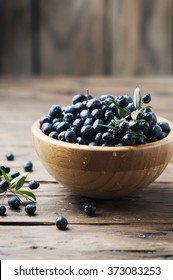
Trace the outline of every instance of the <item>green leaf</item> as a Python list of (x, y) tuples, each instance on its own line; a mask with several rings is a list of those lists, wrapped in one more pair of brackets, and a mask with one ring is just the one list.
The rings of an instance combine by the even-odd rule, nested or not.
[(142, 98), (139, 87), (136, 87), (135, 91), (134, 92), (134, 104), (136, 108), (137, 109), (141, 107), (142, 99)]
[(10, 184), (10, 180), (9, 176), (5, 173), (3, 169), (0, 167), (0, 172), (1, 170), (2, 175), (6, 181)]
[(111, 99), (112, 102), (118, 110), (118, 112), (120, 116), (120, 117), (124, 117), (127, 113), (127, 110), (123, 108), (113, 99)]
[(26, 179), (27, 175), (20, 175), (18, 176), (11, 181), (11, 188), (16, 188), (14, 189), (19, 190), (23, 185)]
[(146, 138), (145, 134), (140, 130), (136, 130), (136, 131), (130, 129), (129, 128), (128, 133), (136, 136), (141, 136), (145, 138)]
[(36, 202), (36, 197), (31, 191), (21, 190), (17, 190), (16, 193), (23, 196), (27, 199), (31, 200), (32, 202)]

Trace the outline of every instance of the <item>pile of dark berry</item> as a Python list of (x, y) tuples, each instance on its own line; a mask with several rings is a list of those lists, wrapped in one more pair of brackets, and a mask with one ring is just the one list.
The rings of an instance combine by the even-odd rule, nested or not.
[(128, 146), (144, 144), (154, 142), (164, 138), (168, 135), (170, 128), (169, 124), (166, 121), (158, 122), (157, 117), (149, 104), (151, 100), (151, 95), (148, 93), (142, 96), (138, 87), (134, 90), (134, 98), (128, 95), (117, 96), (107, 95), (103, 95), (98, 98), (93, 98), (87, 91), (87, 94), (78, 94), (73, 97), (71, 105), (62, 108), (57, 105), (52, 105), (46, 116), (41, 117), (40, 122), (41, 131), (48, 136), (58, 140), (85, 145), (94, 146)]

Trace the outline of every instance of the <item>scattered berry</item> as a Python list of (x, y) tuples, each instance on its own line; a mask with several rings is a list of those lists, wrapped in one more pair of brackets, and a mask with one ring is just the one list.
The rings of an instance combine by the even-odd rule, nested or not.
[(8, 181), (4, 180), (0, 181), (0, 190), (4, 192), (9, 188), (9, 184)]
[(4, 205), (0, 205), (0, 214), (1, 216), (5, 214), (6, 212), (6, 207)]
[(14, 154), (12, 152), (8, 152), (6, 155), (6, 159), (9, 161), (15, 160), (14, 159)]
[(16, 178), (16, 177), (20, 176), (20, 172), (16, 172), (16, 170), (14, 173), (13, 171), (10, 175), (12, 179)]
[(18, 209), (21, 203), (19, 198), (17, 196), (13, 196), (9, 198), (8, 203), (9, 206), (14, 209)]
[(56, 219), (55, 223), (56, 227), (61, 230), (65, 230), (67, 228), (68, 222), (66, 218), (62, 216), (60, 216)]
[(25, 162), (23, 166), (25, 171), (28, 172), (32, 171), (33, 165), (34, 164), (30, 161), (26, 161), (28, 162)]
[(34, 204), (27, 204), (25, 207), (25, 212), (29, 215), (34, 215), (36, 210), (36, 205)]
[(29, 182), (28, 185), (31, 190), (37, 189), (40, 185), (38, 181), (33, 180)]
[(96, 212), (96, 206), (94, 204), (90, 203), (86, 203), (84, 206), (84, 212), (89, 216), (94, 216)]

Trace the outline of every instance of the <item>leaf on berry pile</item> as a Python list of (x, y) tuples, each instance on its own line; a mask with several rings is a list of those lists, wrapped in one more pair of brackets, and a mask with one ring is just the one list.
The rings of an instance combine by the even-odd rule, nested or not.
[(146, 138), (145, 134), (140, 130), (136, 130), (136, 131), (130, 129), (129, 128), (128, 133), (136, 136), (141, 136), (145, 138)]
[(135, 91), (134, 92), (134, 104), (136, 108), (137, 109), (141, 107), (142, 99), (142, 98), (139, 87), (136, 87)]
[(113, 99), (111, 99), (112, 102), (118, 110), (120, 117), (124, 117), (127, 113), (127, 110), (123, 108)]
[(36, 197), (32, 192), (24, 190), (17, 190), (16, 193), (23, 196), (27, 199), (31, 200), (32, 202), (36, 202)]
[(9, 177), (1, 167), (0, 166), (0, 170), (2, 174), (1, 179), (5, 179), (10, 185), (10, 178)]

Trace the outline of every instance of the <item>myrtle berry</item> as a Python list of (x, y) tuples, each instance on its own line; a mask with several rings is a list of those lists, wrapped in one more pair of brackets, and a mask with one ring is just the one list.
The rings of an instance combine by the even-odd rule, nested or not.
[(34, 215), (36, 210), (36, 205), (34, 204), (27, 204), (25, 207), (25, 212), (29, 215)]
[(82, 127), (80, 132), (82, 137), (85, 139), (90, 140), (92, 140), (94, 137), (96, 133), (95, 129), (90, 125), (87, 125)]
[(127, 105), (129, 104), (128, 98), (125, 96), (120, 96), (117, 101), (120, 107), (124, 108), (128, 106)]
[(95, 98), (91, 99), (87, 102), (87, 104), (86, 105), (90, 112), (94, 110), (95, 109), (101, 108), (102, 106), (102, 104), (100, 100)]
[(14, 209), (18, 209), (21, 203), (19, 198), (17, 196), (13, 196), (9, 198), (8, 203), (9, 206)]
[(80, 103), (86, 100), (86, 96), (82, 94), (78, 94), (74, 96), (72, 100), (72, 104), (75, 104), (80, 102)]
[(12, 178), (13, 179), (19, 176), (20, 174), (20, 172), (15, 172), (17, 171), (13, 172), (10, 174), (11, 179)]
[(147, 104), (148, 103), (151, 101), (151, 96), (148, 92), (148, 94), (145, 94), (142, 98), (143, 103)]
[(8, 181), (4, 180), (0, 181), (0, 190), (4, 192), (9, 188), (9, 184)]
[(95, 215), (96, 211), (96, 206), (94, 204), (90, 203), (86, 203), (84, 206), (84, 211), (88, 216), (92, 216)]
[(121, 141), (122, 141), (123, 145), (127, 146), (131, 146), (135, 145), (136, 137), (136, 136), (132, 134), (128, 134), (128, 133), (124, 135)]
[(53, 131), (49, 133), (49, 137), (53, 138), (54, 139), (58, 139), (58, 132), (57, 131)]
[(6, 212), (6, 207), (4, 205), (0, 205), (0, 214), (1, 216), (5, 214)]
[(61, 107), (60, 107), (57, 105), (52, 105), (50, 109), (49, 110), (48, 115), (53, 118), (57, 118), (61, 117)]
[(46, 135), (49, 135), (53, 130), (53, 125), (50, 123), (43, 123), (41, 127), (41, 131)]
[(31, 190), (37, 189), (40, 185), (38, 181), (33, 180), (29, 182), (28, 185)]
[(170, 127), (168, 123), (163, 121), (161, 122), (158, 123), (158, 124), (162, 129), (163, 132), (169, 133), (170, 131)]
[(4, 167), (4, 171), (5, 173), (9, 173), (11, 169), (9, 168), (11, 167)]
[(24, 170), (27, 172), (28, 172), (32, 171), (33, 165), (34, 164), (30, 161), (26, 161), (23, 166)]
[(56, 219), (55, 223), (56, 227), (61, 230), (65, 230), (67, 228), (68, 222), (66, 218), (62, 216), (60, 216)]
[(12, 152), (8, 152), (6, 155), (6, 159), (9, 161), (15, 160), (14, 159), (14, 154)]
[(70, 143), (75, 143), (76, 141), (76, 139), (77, 137), (75, 132), (71, 130), (72, 131), (66, 131), (65, 134), (65, 140)]
[(126, 132), (130, 127), (130, 125), (128, 121), (124, 121), (120, 123), (119, 128), (124, 132)]
[(81, 137), (77, 137), (76, 142), (76, 143), (80, 144), (85, 145), (87, 144), (85, 140)]

